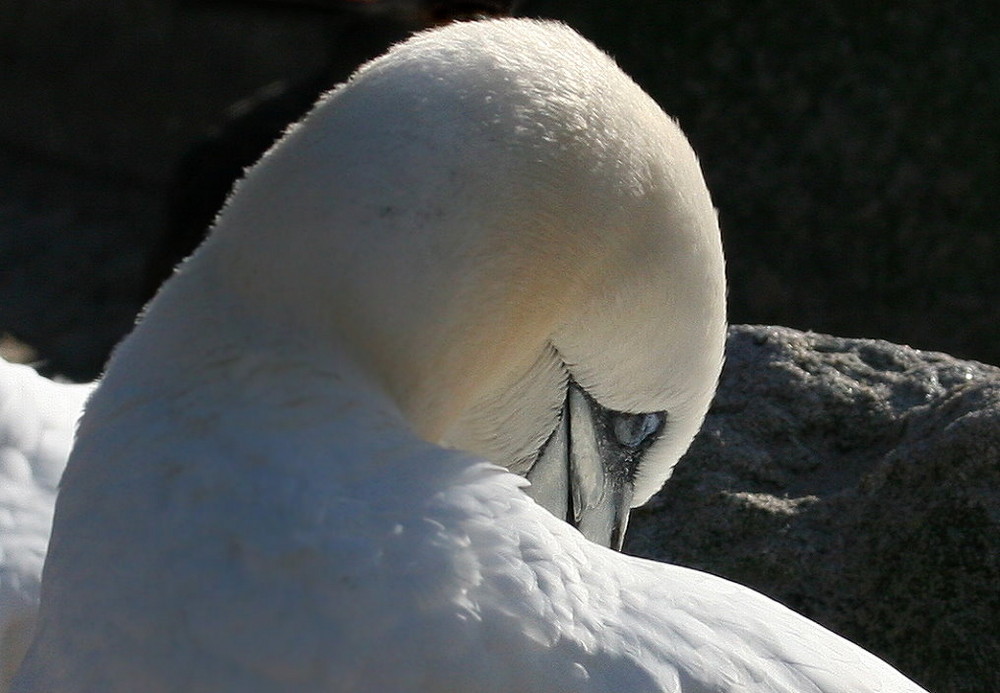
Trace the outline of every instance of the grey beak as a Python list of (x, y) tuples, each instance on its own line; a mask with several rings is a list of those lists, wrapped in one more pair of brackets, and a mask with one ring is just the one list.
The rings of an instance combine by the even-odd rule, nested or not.
[(666, 413), (630, 414), (607, 409), (598, 403), (574, 382), (569, 382), (566, 400), (559, 423), (526, 476), (532, 484), (526, 491), (539, 504), (577, 528), (591, 541), (618, 550), (622, 548), (633, 496), (634, 480), (642, 455), (658, 437), (666, 420)]

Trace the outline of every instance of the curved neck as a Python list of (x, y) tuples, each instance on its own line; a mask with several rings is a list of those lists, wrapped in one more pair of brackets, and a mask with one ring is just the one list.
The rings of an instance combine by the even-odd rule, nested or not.
[[(218, 458), (270, 459), (269, 464), (338, 466), (347, 480), (354, 474), (369, 476), (372, 458), (391, 462), (397, 449), (401, 455), (426, 445), (414, 432), (395, 402), (338, 343), (300, 340), (299, 335), (266, 330), (213, 288), (208, 274), (183, 271), (154, 299), (141, 323), (114, 353), (107, 372), (82, 421), (81, 438), (89, 437), (91, 421), (101, 423), (101, 439), (126, 440), (106, 433), (112, 429), (126, 432), (138, 422), (159, 429), (155, 436), (188, 441), (192, 453), (201, 440), (237, 452), (233, 456), (224, 451)], [(143, 459), (143, 454), (133, 453), (122, 458)], [(144, 441), (126, 441), (128, 445), (144, 445)]]

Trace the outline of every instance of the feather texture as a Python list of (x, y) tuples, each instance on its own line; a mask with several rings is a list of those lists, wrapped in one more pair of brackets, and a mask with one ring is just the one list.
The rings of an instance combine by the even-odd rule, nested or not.
[(641, 468), (635, 495), (640, 503), (662, 483), (700, 425), (719, 376), (725, 331), (723, 262), (717, 221), (695, 157), (677, 126), (601, 52), (562, 25), (522, 20), (462, 23), (419, 35), (372, 63), (315, 107), (238, 185), (209, 239), (154, 299), (138, 329), (119, 347), (86, 410), (60, 492), (43, 584), (38, 633), (15, 684), (16, 691), (427, 691), (916, 692), (920, 689), (877, 658), (757, 593), (709, 575), (623, 556), (591, 543), (529, 498), (510, 458), (541, 444), (572, 378), (598, 403), (620, 411), (668, 411), (665, 430)]

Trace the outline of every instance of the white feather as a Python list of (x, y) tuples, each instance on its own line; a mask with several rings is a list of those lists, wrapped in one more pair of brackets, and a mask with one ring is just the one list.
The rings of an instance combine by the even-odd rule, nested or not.
[(42, 568), (49, 537), (58, 482), (69, 454), (76, 425), (85, 401), (93, 386), (56, 383), (39, 375), (29, 366), (12, 364), (0, 358), (0, 691), (7, 691), (12, 676), (29, 645), (36, 617)]

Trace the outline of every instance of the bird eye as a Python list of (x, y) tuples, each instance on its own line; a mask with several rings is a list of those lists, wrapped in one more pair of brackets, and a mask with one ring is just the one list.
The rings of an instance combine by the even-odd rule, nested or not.
[(636, 414), (620, 413), (614, 413), (612, 424), (613, 430), (617, 440), (624, 448), (636, 449), (640, 447), (655, 434), (661, 430), (666, 420), (666, 412)]

